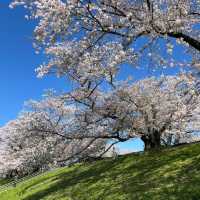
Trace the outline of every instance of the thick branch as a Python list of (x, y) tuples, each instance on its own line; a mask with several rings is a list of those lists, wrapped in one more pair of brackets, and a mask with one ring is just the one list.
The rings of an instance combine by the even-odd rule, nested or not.
[(58, 160), (57, 162), (65, 162), (69, 160), (74, 158), (76, 156), (82, 153), (90, 147), (96, 140), (96, 138), (95, 138), (89, 142), (85, 147), (71, 156), (67, 158), (62, 160)]
[(180, 39), (182, 38), (184, 42), (188, 43), (189, 45), (199, 51), (200, 51), (200, 41), (197, 40), (187, 35), (182, 33), (177, 33), (173, 32), (171, 33), (167, 33), (167, 35), (171, 37)]
[(54, 130), (48, 130), (40, 129), (36, 127), (32, 128), (34, 129), (30, 129), (27, 131), (41, 132), (50, 134), (59, 136), (60, 137), (67, 140), (76, 140), (74, 139), (78, 140), (87, 139), (85, 138), (90, 139), (116, 139), (121, 142), (124, 142), (131, 138), (135, 138), (135, 136), (128, 136), (128, 138), (123, 138), (119, 136), (120, 135), (115, 133), (111, 134), (94, 135), (87, 134), (89, 135), (83, 134), (84, 135), (78, 134), (63, 134), (58, 132)]

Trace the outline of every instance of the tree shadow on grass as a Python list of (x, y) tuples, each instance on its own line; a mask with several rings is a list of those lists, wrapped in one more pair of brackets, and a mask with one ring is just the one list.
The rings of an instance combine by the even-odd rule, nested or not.
[[(162, 152), (153, 154), (149, 157), (147, 157), (139, 164), (141, 168), (140, 173), (136, 177), (132, 177), (128, 180), (125, 188), (123, 193), (128, 193), (127, 199), (139, 199), (172, 200), (195, 200), (200, 199), (200, 157), (199, 159), (200, 151), (200, 145), (194, 146), (193, 151), (187, 147), (176, 149), (170, 149), (167, 151)], [(131, 168), (136, 168), (135, 163), (127, 170), (131, 172)], [(138, 198), (133, 198), (133, 194), (138, 194)], [(198, 175), (198, 177), (190, 170), (193, 169)]]
[[(82, 166), (74, 170), (57, 175), (56, 177), (58, 181), (51, 185), (46, 189), (39, 191), (24, 198), (24, 200), (38, 200), (53, 195), (55, 199), (67, 197), (71, 200), (103, 200), (108, 199), (119, 200), (141, 200), (149, 199), (157, 200), (174, 199), (193, 200), (200, 199), (200, 195), (196, 188), (191, 186), (191, 184), (196, 184), (200, 179), (190, 179), (181, 184), (180, 180), (183, 180), (183, 174), (188, 178), (186, 171), (194, 165), (198, 166), (193, 169), (199, 171), (200, 165), (198, 164), (200, 160), (198, 156), (200, 152), (200, 146), (188, 154), (187, 148), (181, 148), (177, 151), (174, 149), (166, 151), (148, 153), (143, 155), (125, 156), (119, 158), (115, 160), (104, 161), (99, 161), (93, 164)], [(184, 163), (188, 158), (190, 155), (191, 162), (187, 163), (182, 166), (176, 166), (180, 163)], [(190, 192), (194, 192), (194, 195), (190, 195)], [(57, 194), (59, 198), (55, 198), (55, 194)], [(189, 186), (191, 190), (187, 190)], [(185, 191), (189, 191), (187, 195)]]
[[(23, 199), (26, 200), (32, 200), (41, 199), (48, 195), (48, 196), (55, 192), (61, 191), (68, 187), (72, 187), (78, 184), (82, 183), (90, 185), (97, 182), (102, 179), (104, 173), (109, 171), (116, 166), (117, 161), (113, 160), (110, 161), (101, 161), (96, 163), (89, 166), (90, 165), (81, 166), (86, 169), (82, 171), (81, 171), (77, 169), (66, 173), (60, 174), (56, 177), (59, 181), (47, 188), (47, 189), (40, 191), (25, 198)], [(121, 161), (125, 159), (126, 158), (120, 158)]]
[[(20, 195), (22, 195), (29, 190), (31, 190), (36, 187), (37, 187), (41, 184), (44, 184), (44, 182), (53, 181), (54, 181), (58, 178), (58, 174), (57, 173), (55, 174), (44, 173), (41, 177), (41, 174), (38, 178), (37, 176), (33, 178), (30, 179), (27, 185), (26, 183), (24, 184), (23, 182), (21, 186), (21, 183), (19, 184), (21, 189), (20, 190)], [(64, 174), (67, 172), (65, 171), (61, 172), (59, 172), (59, 176), (60, 174)]]

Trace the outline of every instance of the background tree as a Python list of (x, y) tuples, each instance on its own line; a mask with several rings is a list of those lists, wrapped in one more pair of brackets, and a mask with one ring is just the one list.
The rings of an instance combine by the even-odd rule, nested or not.
[[(31, 110), (28, 110), (20, 115), (16, 120), (11, 121), (3, 127), (1, 129), (1, 138), (3, 134), (2, 143), (5, 145), (1, 152), (2, 161), (1, 171), (9, 176), (21, 176), (52, 167), (58, 166), (62, 164), (66, 165), (72, 162), (76, 162), (83, 158), (87, 160), (87, 157), (94, 157), (103, 152), (105, 148), (106, 142), (100, 139), (94, 141), (93, 139), (87, 138), (77, 139), (71, 140), (60, 136), (61, 132), (60, 129), (64, 129), (64, 126), (71, 126), (71, 123), (74, 116), (74, 108), (69, 106), (64, 106), (63, 100), (59, 100), (55, 97), (51, 99), (50, 97), (40, 102), (30, 102), (31, 106), (30, 105)], [(65, 158), (65, 162), (60, 162)], [(60, 134), (51, 134), (57, 132)]]

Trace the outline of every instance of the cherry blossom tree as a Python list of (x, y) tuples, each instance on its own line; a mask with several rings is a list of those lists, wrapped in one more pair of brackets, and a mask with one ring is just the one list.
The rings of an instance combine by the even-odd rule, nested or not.
[(74, 140), (66, 139), (60, 135), (65, 130), (61, 131), (62, 130), (76, 125), (72, 125), (74, 114), (74, 108), (69, 106), (64, 106), (64, 100), (50, 97), (39, 102), (33, 101), (29, 102), (29, 106), (30, 110), (28, 109), (24, 112), (15, 120), (11, 121), (3, 127), (0, 130), (4, 147), (1, 151), (1, 171), (9, 176), (23, 176), (49, 167), (50, 166), (54, 167), (63, 164), (69, 164), (72, 162), (78, 161), (81, 159), (87, 159), (87, 157), (94, 157), (102, 153), (105, 149), (106, 141), (99, 139), (94, 140), (89, 138), (75, 139)]
[[(64, 120), (58, 120), (58, 126), (53, 111), (47, 121), (43, 114), (31, 112), (35, 123), (29, 122), (28, 126), (31, 133), (46, 132), (62, 137), (67, 140), (79, 140), (86, 138), (95, 141), (99, 139), (107, 140), (111, 139), (115, 142), (126, 141), (131, 138), (139, 137), (144, 141), (146, 149), (159, 147), (163, 143), (175, 143), (179, 138), (183, 138), (196, 131), (190, 130), (191, 120), (198, 116), (198, 93), (196, 80), (190, 75), (182, 75), (175, 77), (166, 77), (159, 79), (153, 78), (142, 80), (136, 83), (126, 80), (119, 82), (118, 77), (124, 65), (132, 67), (139, 67), (151, 63), (151, 67), (160, 68), (179, 66), (183, 67), (192, 66), (198, 68), (200, 64), (200, 33), (199, 29), (200, 15), (200, 0), (194, 0), (90, 0), (14, 0), (10, 7), (21, 5), (28, 9), (27, 19), (35, 19), (38, 23), (34, 31), (34, 46), (38, 52), (43, 50), (47, 56), (48, 61), (37, 68), (38, 76), (42, 77), (47, 74), (54, 73), (60, 76), (67, 76), (75, 83), (72, 91), (59, 97), (66, 104), (75, 107), (75, 116), (69, 124)], [(187, 59), (180, 59), (180, 52), (183, 58), (187, 56)], [(106, 91), (102, 88), (106, 85)]]
[[(115, 89), (107, 92), (96, 90), (90, 95), (90, 99), (84, 96), (89, 94), (87, 89), (83, 94), (83, 90), (78, 89), (67, 94), (57, 95), (50, 92), (42, 101), (29, 101), (25, 109), (16, 120), (11, 121), (0, 129), (1, 137), (4, 147), (1, 151), (1, 171), (9, 176), (22, 176), (52, 165), (67, 163), (101, 157), (111, 149), (116, 144), (120, 142), (124, 142), (132, 138), (141, 138), (145, 146), (145, 150), (152, 149), (157, 149), (164, 145), (171, 145), (182, 142), (189, 142), (197, 139), (200, 128), (199, 120), (200, 116), (199, 81), (190, 74), (181, 74), (178, 76), (164, 76), (160, 78), (152, 77), (131, 84), (125, 82)], [(76, 106), (75, 102), (79, 102)]]
[[(128, 0), (53, 0), (49, 1), (43, 0), (14, 0), (11, 6), (23, 5), (30, 11), (30, 15), (25, 16), (29, 19), (37, 19), (38, 23), (34, 31), (35, 39), (34, 45), (38, 49), (44, 49), (49, 58), (49, 62), (40, 66), (37, 70), (39, 77), (49, 73), (56, 73), (60, 76), (68, 76), (82, 86), (94, 88), (104, 80), (113, 85), (123, 63), (128, 63), (135, 67), (144, 65), (144, 60), (151, 61), (154, 67), (185, 66), (191, 66), (199, 67), (200, 35), (199, 27), (200, 17), (200, 4), (199, 0)], [(190, 55), (191, 59), (179, 59), (176, 55), (183, 51), (184, 56)]]
[(145, 145), (145, 149), (159, 148), (163, 144), (174, 144), (178, 142), (185, 142), (191, 140), (195, 136), (191, 133), (199, 132), (199, 95), (198, 80), (189, 74), (181, 74), (178, 76), (165, 76), (161, 78), (155, 78), (155, 77), (142, 80), (132, 84), (124, 83), (111, 92), (95, 92), (90, 96), (90, 100), (80, 97), (80, 91), (74, 92), (72, 99), (75, 99), (85, 105), (86, 105), (84, 111), (79, 116), (79, 120), (85, 124), (80, 123), (80, 129), (84, 137), (91, 137), (110, 138), (123, 142), (133, 138), (141, 138)]
[[(122, 84), (114, 90), (106, 92), (97, 90), (90, 95), (90, 98), (85, 98), (89, 91), (84, 92), (77, 90), (72, 93), (57, 96), (52, 94), (40, 102), (34, 101), (29, 102), (29, 107), (20, 116), (14, 124), (14, 130), (17, 132), (16, 137), (11, 133), (11, 138), (14, 142), (19, 141), (20, 144), (25, 142), (27, 137), (38, 148), (40, 143), (43, 147), (52, 149), (53, 152), (57, 152), (57, 144), (61, 152), (67, 151), (63, 155), (59, 150), (55, 157), (59, 161), (64, 161), (73, 158), (84, 158), (88, 156), (101, 156), (115, 144), (119, 142), (124, 142), (132, 138), (141, 138), (145, 145), (145, 150), (156, 148), (160, 148), (161, 145), (172, 145), (178, 142), (184, 142), (191, 141), (199, 130), (199, 82), (190, 74), (181, 74), (178, 76), (166, 76), (159, 78), (154, 77), (142, 80), (132, 84), (126, 82)], [(105, 146), (109, 140), (109, 145), (106, 149)], [(34, 149), (31, 145), (27, 145), (28, 148)], [(75, 106), (74, 102), (79, 102), (78, 106)], [(8, 125), (10, 131), (13, 132)]]

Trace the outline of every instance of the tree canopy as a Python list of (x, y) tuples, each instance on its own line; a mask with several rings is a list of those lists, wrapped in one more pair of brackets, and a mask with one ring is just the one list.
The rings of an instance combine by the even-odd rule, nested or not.
[[(88, 154), (99, 153), (109, 140), (113, 144), (126, 141), (132, 138), (141, 138), (145, 145), (145, 149), (158, 148), (162, 145), (170, 145), (182, 141), (188, 141), (195, 138), (195, 134), (199, 132), (199, 83), (197, 78), (187, 71), (174, 76), (151, 77), (143, 80), (134, 81), (126, 77), (122, 81), (118, 78), (124, 65), (138, 69), (147, 65), (154, 69), (162, 69), (168, 67), (192, 67), (198, 70), (200, 66), (200, 26), (200, 0), (194, 0), (82, 0), (13, 0), (11, 7), (22, 5), (29, 11), (25, 18), (36, 20), (37, 24), (34, 31), (34, 46), (37, 52), (45, 52), (48, 61), (36, 69), (39, 78), (51, 73), (67, 77), (75, 84), (72, 90), (59, 95), (52, 94), (40, 102), (32, 102), (30, 107), (14, 122), (14, 131), (18, 130), (17, 134), (23, 134), (35, 137), (53, 138), (53, 143), (64, 144), (69, 149), (75, 146), (74, 155), (83, 154), (89, 150)], [(72, 155), (69, 150), (65, 155)]]

